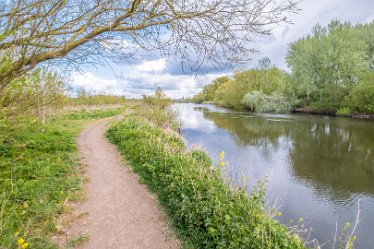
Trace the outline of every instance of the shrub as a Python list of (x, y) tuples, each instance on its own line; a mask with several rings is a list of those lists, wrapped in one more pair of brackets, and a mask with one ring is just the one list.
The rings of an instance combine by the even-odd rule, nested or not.
[(274, 112), (278, 113), (283, 112), (289, 112), (291, 108), (291, 104), (282, 94), (278, 93), (274, 93), (270, 95), (265, 94), (259, 91), (253, 91), (248, 93), (243, 97), (243, 98), (241, 102), (245, 106), (252, 111), (259, 112)]
[(336, 114), (341, 115), (348, 115), (352, 114), (352, 110), (348, 107), (343, 107), (339, 108)]

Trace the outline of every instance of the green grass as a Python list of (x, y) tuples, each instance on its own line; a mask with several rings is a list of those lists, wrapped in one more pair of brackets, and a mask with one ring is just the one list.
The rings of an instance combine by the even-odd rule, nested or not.
[(92, 120), (109, 117), (118, 115), (122, 113), (125, 109), (125, 107), (119, 107), (121, 108), (92, 110), (83, 109), (78, 111), (74, 111), (69, 113), (62, 116), (63, 119), (74, 120)]
[(251, 248), (255, 249), (266, 248), (275, 248), (290, 249), (305, 248), (302, 240), (297, 234), (291, 234), (287, 228), (268, 215), (265, 210), (263, 201), (264, 189), (262, 183), (258, 184), (256, 189), (249, 196), (244, 188), (235, 189), (228, 186), (227, 182), (223, 180), (221, 171), (214, 168), (208, 156), (200, 150), (187, 151), (181, 136), (167, 128), (157, 123), (161, 116), (166, 115), (162, 110), (150, 111), (151, 115), (146, 115), (138, 110), (122, 121), (112, 126), (107, 133), (108, 138), (116, 145), (136, 172), (140, 175), (141, 179), (146, 183), (151, 191), (156, 193), (159, 201), (171, 219), (176, 231), (187, 247), (200, 248)]
[(6, 120), (0, 120), (0, 182), (1, 189), (0, 200), (0, 248), (19, 248), (17, 241), (22, 238), (29, 244), (28, 248), (34, 248), (47, 249), (58, 248), (56, 244), (51, 240), (51, 236), (59, 231), (58, 222), (58, 216), (64, 212), (64, 204), (67, 200), (75, 198), (79, 191), (82, 178), (82, 169), (79, 163), (76, 141), (77, 137), (89, 120), (116, 115), (123, 111), (123, 108), (113, 110), (102, 110), (89, 113), (85, 111), (77, 112), (55, 117), (47, 121), (46, 127), (42, 126), (39, 121), (31, 118), (10, 122)]

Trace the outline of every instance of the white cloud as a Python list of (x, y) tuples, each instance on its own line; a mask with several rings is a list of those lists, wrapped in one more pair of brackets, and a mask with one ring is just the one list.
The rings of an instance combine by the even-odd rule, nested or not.
[(141, 72), (159, 72), (163, 71), (166, 67), (166, 63), (165, 59), (161, 59), (157, 60), (145, 61), (140, 64), (135, 66), (135, 69)]
[(114, 92), (119, 92), (118, 85), (118, 81), (114, 79), (107, 79), (97, 76), (90, 72), (81, 73), (77, 72), (73, 72), (72, 75), (72, 79), (71, 86), (76, 89), (84, 87), (83, 88), (85, 89), (92, 92), (109, 92), (114, 94)]

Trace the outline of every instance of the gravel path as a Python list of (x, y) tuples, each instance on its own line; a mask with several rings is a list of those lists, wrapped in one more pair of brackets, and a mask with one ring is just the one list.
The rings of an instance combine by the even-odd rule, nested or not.
[(140, 184), (137, 176), (133, 173), (122, 159), (114, 145), (110, 144), (105, 137), (105, 131), (110, 120), (104, 120), (89, 127), (83, 132), (78, 140), (82, 161), (87, 167), (87, 176), (89, 180), (85, 187), (86, 189), (86, 200), (77, 206), (75, 212), (86, 215), (74, 222), (73, 226), (68, 231), (68, 237), (80, 235), (88, 235), (90, 240), (78, 248), (101, 249), (138, 249), (150, 248), (155, 249), (180, 248), (180, 244), (170, 230), (168, 225), (163, 216), (163, 214), (154, 197), (149, 193), (144, 185)]

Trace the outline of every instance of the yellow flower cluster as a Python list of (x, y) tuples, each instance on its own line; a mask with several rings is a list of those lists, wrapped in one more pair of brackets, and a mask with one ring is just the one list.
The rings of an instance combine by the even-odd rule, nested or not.
[(222, 151), (219, 156), (219, 158), (221, 162), (220, 161), (220, 166), (223, 167), (227, 164), (227, 161), (224, 161), (225, 156), (225, 152), (223, 151)]
[(18, 246), (19, 249), (24, 249), (28, 248), (29, 244), (29, 243), (22, 238), (19, 238), (17, 242)]

